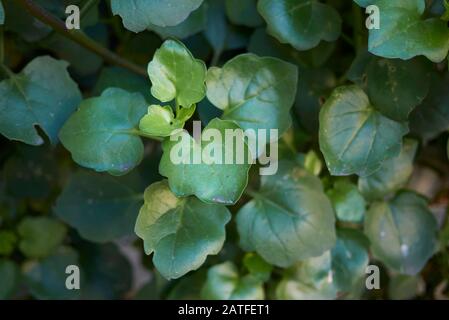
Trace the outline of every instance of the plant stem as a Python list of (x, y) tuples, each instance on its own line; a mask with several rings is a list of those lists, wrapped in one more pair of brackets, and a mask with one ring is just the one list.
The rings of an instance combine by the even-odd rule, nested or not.
[(147, 76), (147, 73), (145, 69), (119, 56), (113, 52), (102, 46), (79, 30), (68, 30), (63, 22), (54, 16), (43, 8), (36, 4), (31, 0), (16, 0), (33, 16), (42, 22), (52, 27), (57, 32), (77, 43), (85, 48), (102, 57), (106, 61), (134, 72), (140, 75)]
[(87, 0), (83, 6), (82, 7), (80, 11), (80, 17), (81, 19), (85, 17), (93, 6), (99, 1), (97, 0)]

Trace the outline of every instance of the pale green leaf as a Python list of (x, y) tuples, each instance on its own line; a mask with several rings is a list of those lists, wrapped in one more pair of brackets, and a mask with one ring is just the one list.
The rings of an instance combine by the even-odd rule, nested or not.
[(332, 189), (327, 192), (327, 196), (328, 195), (333, 205), (337, 218), (341, 221), (358, 223), (362, 222), (365, 212), (366, 203), (363, 197), (357, 188), (357, 186), (347, 181), (337, 181), (334, 185)]
[(149, 105), (147, 114), (139, 121), (139, 129), (146, 134), (153, 136), (158, 136), (163, 137), (170, 136), (174, 130), (179, 129), (183, 127), (184, 123), (176, 119), (170, 106)]

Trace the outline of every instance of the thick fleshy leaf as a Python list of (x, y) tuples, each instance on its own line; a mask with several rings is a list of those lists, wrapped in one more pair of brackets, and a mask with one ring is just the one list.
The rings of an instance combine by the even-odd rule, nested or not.
[[(379, 29), (371, 29), (369, 32), (369, 51), (373, 54), (387, 58), (398, 58), (406, 60), (416, 56), (423, 55), (434, 62), (440, 62), (447, 56), (449, 49), (449, 29), (444, 21), (437, 18), (422, 19), (426, 8), (426, 0), (420, 0), (401, 1), (381, 0), (373, 1), (368, 4), (374, 4), (378, 6), (381, 14), (381, 24)], [(368, 2), (359, 0), (360, 5), (366, 6)]]
[(140, 93), (129, 93), (121, 89), (111, 88), (103, 92), (102, 96), (84, 100), (77, 111), (70, 118), (63, 127), (59, 136), (64, 146), (70, 151), (75, 162), (85, 167), (101, 172), (106, 171), (117, 175), (126, 173), (136, 166), (143, 158), (143, 144), (140, 137), (135, 133), (140, 119), (144, 116), (147, 110), (147, 103)]
[(341, 221), (358, 223), (362, 221), (365, 213), (366, 202), (355, 185), (347, 181), (337, 181), (334, 185), (332, 189), (327, 192), (327, 194), (331, 201), (338, 219)]
[[(80, 297), (80, 290), (68, 290), (66, 287), (66, 280), (68, 276), (65, 271), (68, 266), (72, 265), (79, 266), (78, 254), (73, 249), (65, 247), (62, 247), (54, 254), (42, 260), (29, 262), (24, 265), (24, 272), (25, 282), (32, 296), (37, 299), (50, 300), (57, 300), (76, 299)], [(82, 277), (82, 273), (81, 276), (81, 287), (83, 286)]]
[(437, 241), (436, 237), (437, 229), (437, 224), (435, 219), (429, 210), (425, 199), (414, 193), (410, 192), (402, 192), (389, 202), (375, 202), (371, 207), (367, 213), (365, 221), (365, 232), (371, 242), (371, 246), (374, 256), (384, 263), (390, 268), (404, 274), (415, 275), (423, 268), (429, 258), (433, 255)]
[(132, 234), (138, 210), (142, 204), (143, 198), (142, 190), (139, 190), (136, 184), (127, 183), (123, 180), (129, 177), (113, 177), (108, 175), (85, 171), (79, 171), (73, 174), (58, 199), (54, 209), (58, 217), (77, 230), (82, 237), (93, 242), (102, 242), (111, 241), (123, 236)]
[(430, 91), (426, 99), (410, 114), (410, 126), (411, 132), (419, 136), (426, 142), (436, 137), (443, 132), (449, 130), (449, 91), (447, 88), (449, 81), (449, 75), (441, 77), (436, 75), (431, 79)]
[(228, 17), (232, 24), (241, 25), (249, 27), (255, 27), (259, 26), (263, 24), (263, 20), (259, 14), (257, 10), (257, 0), (247, 0), (243, 1), (237, 0), (225, 0), (226, 8), (226, 13)]
[(148, 65), (148, 73), (152, 83), (151, 92), (153, 96), (163, 102), (168, 102), (174, 99), (181, 106), (188, 108), (192, 105), (202, 100), (206, 94), (205, 82), (206, 72), (206, 67), (203, 61), (194, 58), (188, 49), (180, 42), (173, 40), (166, 40), (163, 44), (156, 52), (153, 59)]
[(144, 240), (145, 253), (149, 255), (154, 252), (153, 263), (161, 274), (168, 279), (178, 278), (190, 271), (198, 269), (205, 261), (208, 255), (217, 254), (221, 249), (225, 240), (225, 226), (231, 218), (229, 211), (223, 205), (216, 205), (206, 204), (193, 197), (183, 198), (178, 198), (170, 191), (167, 181), (161, 181), (153, 184), (146, 189), (144, 197), (145, 201), (137, 219), (135, 230), (136, 234)]
[(148, 26), (148, 29), (157, 33), (162, 39), (171, 38), (183, 39), (193, 35), (201, 31), (205, 28), (207, 15), (207, 5), (204, 4), (199, 8), (190, 14), (187, 19), (180, 23), (175, 26), (163, 27), (152, 24)]
[(266, 261), (277, 266), (284, 267), (292, 265), (297, 261), (320, 255), (331, 248), (335, 243), (335, 219), (331, 204), (329, 200), (324, 193), (320, 180), (305, 170), (287, 161), (280, 161), (277, 174), (270, 176), (263, 176), (260, 190), (253, 193), (254, 199), (243, 206), (237, 216), (237, 225), (240, 237), (240, 242), (245, 251), (255, 251)]
[(208, 272), (207, 280), (202, 290), (201, 295), (203, 299), (214, 300), (263, 300), (265, 295), (261, 280), (256, 279), (250, 275), (242, 276), (239, 275), (237, 267), (231, 262), (225, 262), (209, 269)]
[(207, 74), (207, 96), (210, 102), (224, 111), (222, 119), (236, 121), (242, 129), (279, 129), (279, 136), (287, 130), (291, 123), (289, 112), (295, 98), (297, 82), (297, 68), (293, 65), (275, 58), (267, 57), (259, 57), (253, 54), (242, 54), (229, 61), (221, 68), (214, 67), (210, 68)]
[[(200, 144), (185, 131), (180, 131), (164, 141), (162, 147), (164, 152), (159, 167), (160, 174), (168, 178), (170, 189), (178, 196), (194, 195), (205, 202), (211, 203), (234, 204), (240, 197), (247, 184), (248, 178), (248, 172), (252, 163), (252, 157), (248, 148), (242, 137), (237, 136), (232, 144), (226, 142), (226, 130), (237, 130), (241, 129), (233, 122), (217, 119), (213, 119), (202, 132), (202, 140), (208, 138), (208, 142), (204, 141)], [(202, 159), (195, 164), (195, 154), (201, 155)], [(242, 155), (243, 162), (239, 164), (236, 159)], [(225, 161), (233, 154), (233, 162)], [(213, 136), (216, 132), (219, 136)]]
[(417, 142), (410, 139), (406, 139), (403, 144), (400, 154), (396, 157), (387, 160), (381, 165), (380, 169), (373, 174), (368, 176), (359, 178), (358, 184), (358, 188), (367, 199), (374, 200), (383, 198), (385, 196), (398, 190), (406, 184), (412, 173), (413, 167), (413, 162), (417, 148)]
[(378, 170), (383, 162), (388, 159), (397, 156), (401, 150), (402, 138), (409, 130), (406, 125), (387, 118), (377, 111), (371, 105), (366, 94), (358, 86), (343, 86), (335, 89), (320, 111), (320, 123), (319, 136), (320, 148), (325, 158), (327, 166), (332, 175), (344, 175), (357, 174), (361, 176), (369, 175)]
[(28, 217), (21, 221), (18, 227), (18, 231), (20, 238), (19, 248), (23, 254), (30, 258), (41, 258), (50, 255), (61, 244), (65, 237), (67, 231), (65, 226), (57, 220), (46, 217)]
[(191, 12), (198, 8), (204, 0), (166, 0), (162, 1), (158, 0), (135, 0), (131, 1), (127, 0), (111, 0), (111, 7), (113, 14), (122, 16), (124, 26), (128, 29), (134, 32), (139, 32), (143, 31), (152, 25), (156, 25), (162, 27), (173, 26), (177, 25), (183, 21), (189, 16)]
[(10, 298), (14, 293), (18, 285), (20, 271), (17, 265), (13, 261), (4, 259), (0, 259), (0, 284), (1, 282), (0, 291), (0, 300), (4, 300)]
[(40, 145), (45, 142), (34, 126), (39, 126), (46, 134), (52, 143), (56, 143), (58, 139), (58, 132), (63, 124), (76, 108), (81, 100), (81, 94), (77, 85), (70, 77), (67, 71), (68, 64), (63, 61), (59, 61), (47, 56), (34, 58), (19, 74), (11, 74), (9, 79), (0, 82), (0, 133), (9, 139), (16, 140), (33, 145)]
[(409, 61), (382, 59), (373, 59), (367, 68), (367, 92), (371, 102), (383, 115), (397, 121), (407, 121), (409, 114), (416, 106), (420, 104), (427, 95), (429, 91), (431, 70), (429, 65), (418, 59)]
[(258, 0), (258, 10), (267, 23), (269, 33), (274, 36), (282, 43), (289, 43), (298, 50), (307, 50), (317, 46), (321, 40), (330, 41), (335, 41), (340, 36), (342, 20), (336, 9), (328, 5), (315, 0)]

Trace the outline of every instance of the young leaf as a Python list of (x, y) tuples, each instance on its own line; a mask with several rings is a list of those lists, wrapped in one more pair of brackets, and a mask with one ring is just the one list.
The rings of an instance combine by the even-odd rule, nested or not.
[(194, 58), (188, 49), (180, 42), (173, 40), (166, 40), (163, 44), (156, 52), (153, 59), (148, 65), (148, 73), (152, 83), (151, 92), (153, 96), (163, 102), (168, 102), (175, 99), (178, 105), (188, 108), (192, 105), (202, 100), (206, 94), (205, 82), (206, 72), (206, 67), (203, 61)]
[(105, 242), (114, 240), (123, 236), (132, 234), (138, 210), (142, 203), (143, 198), (142, 191), (136, 190), (136, 186), (124, 183), (123, 178), (113, 177), (86, 171), (75, 172), (66, 185), (63, 191), (57, 200), (54, 210), (58, 217), (77, 230), (83, 238), (93, 242)]
[(139, 125), (139, 129), (146, 134), (153, 136), (166, 137), (171, 135), (174, 130), (182, 128), (185, 123), (176, 119), (170, 106), (150, 105), (148, 108), (148, 113), (140, 120)]
[(342, 21), (340, 16), (336, 9), (331, 6), (315, 0), (258, 0), (258, 10), (267, 23), (268, 27), (268, 32), (275, 37), (282, 43), (289, 43), (298, 50), (307, 50), (317, 46), (321, 40), (330, 41), (336, 41), (340, 34)]
[(79, 266), (78, 254), (73, 249), (66, 247), (62, 247), (54, 254), (46, 258), (39, 261), (32, 261), (24, 265), (24, 274), (25, 282), (32, 296), (37, 299), (53, 300), (76, 299), (80, 297), (80, 290), (68, 290), (66, 286), (66, 280), (68, 275), (65, 273), (67, 266), (74, 265)]
[(327, 194), (331, 201), (338, 219), (341, 221), (358, 223), (363, 221), (363, 219), (365, 212), (366, 203), (363, 197), (360, 193), (355, 185), (347, 181), (337, 181), (334, 185), (333, 189), (329, 190)]
[[(240, 197), (247, 184), (248, 178), (248, 172), (252, 163), (252, 158), (243, 137), (236, 136), (232, 144), (226, 143), (225, 130), (236, 130), (240, 129), (234, 122), (217, 119), (213, 119), (204, 130), (202, 137), (208, 136), (209, 140), (200, 144), (196, 141), (185, 131), (181, 131), (163, 142), (162, 148), (164, 152), (159, 167), (160, 174), (168, 178), (170, 189), (178, 196), (194, 195), (203, 201), (209, 203), (234, 204)], [(242, 164), (237, 163), (237, 159), (242, 151), (244, 159)], [(202, 160), (195, 163), (195, 154), (202, 155)], [(225, 159), (232, 154), (234, 160), (228, 164)], [(173, 156), (179, 157), (179, 161), (174, 161)], [(209, 135), (216, 132), (219, 136)]]
[(371, 102), (382, 114), (396, 121), (407, 121), (410, 113), (414, 108), (422, 102), (429, 92), (431, 71), (428, 64), (424, 63), (420, 60), (403, 61), (401, 60), (373, 59), (367, 68), (367, 92)]
[(225, 240), (225, 226), (231, 218), (229, 211), (223, 205), (216, 205), (206, 204), (193, 197), (183, 198), (178, 198), (170, 191), (167, 181), (161, 181), (153, 184), (146, 189), (144, 197), (145, 202), (140, 211), (136, 224), (135, 231), (138, 236), (144, 240), (145, 253), (149, 255), (154, 252), (153, 263), (161, 274), (168, 279), (176, 279), (190, 271), (198, 269), (205, 261), (208, 255), (217, 254), (221, 249)]
[(384, 263), (390, 268), (403, 274), (414, 275), (421, 271), (429, 258), (433, 255), (437, 243), (436, 234), (438, 229), (436, 221), (433, 215), (429, 210), (425, 199), (412, 192), (402, 192), (389, 202), (375, 202), (371, 207), (367, 213), (365, 221), (365, 232), (371, 242), (371, 246), (374, 256)]
[(248, 253), (244, 256), (243, 263), (250, 274), (255, 277), (264, 282), (269, 280), (273, 269), (273, 266), (268, 263), (264, 260), (258, 255), (254, 253)]
[[(416, 56), (423, 55), (433, 62), (440, 62), (447, 56), (449, 49), (449, 30), (445, 22), (437, 18), (422, 19), (426, 8), (425, 0), (398, 1), (384, 0), (373, 0), (370, 4), (374, 4), (378, 6), (381, 13), (381, 27), (378, 29), (371, 29), (369, 32), (369, 51), (373, 54), (387, 58), (399, 58), (405, 60), (411, 59)], [(366, 5), (365, 0), (359, 4)]]
[(332, 175), (344, 175), (357, 174), (361, 176), (367, 176), (378, 170), (384, 161), (398, 155), (400, 151), (403, 137), (408, 131), (407, 126), (385, 117), (371, 106), (367, 96), (358, 86), (342, 86), (335, 89), (320, 111), (320, 123), (319, 136), (320, 148), (325, 158), (328, 169)]
[(406, 184), (412, 173), (413, 167), (413, 162), (417, 148), (417, 142), (410, 139), (406, 139), (403, 144), (400, 154), (396, 157), (387, 160), (381, 165), (380, 169), (371, 175), (359, 178), (358, 183), (358, 188), (367, 199), (372, 200), (376, 200), (381, 199), (388, 194), (397, 191)]
[(209, 269), (208, 272), (207, 280), (202, 290), (201, 295), (203, 299), (214, 300), (263, 300), (265, 295), (261, 281), (249, 275), (241, 277), (238, 272), (237, 267), (231, 262), (224, 262)]
[(174, 26), (177, 25), (186, 19), (192, 11), (196, 10), (204, 0), (166, 0), (162, 1), (158, 0), (136, 0), (132, 1), (126, 0), (111, 0), (111, 8), (114, 15), (119, 15), (122, 17), (124, 26), (128, 29), (134, 32), (139, 32), (143, 31), (152, 25), (156, 25), (162, 27)]
[(298, 261), (319, 255), (330, 249), (335, 243), (335, 219), (331, 204), (329, 200), (324, 193), (320, 180), (303, 169), (287, 161), (280, 161), (277, 174), (270, 176), (263, 176), (260, 190), (253, 193), (254, 199), (243, 206), (237, 216), (237, 225), (242, 247), (247, 251), (255, 251), (266, 261), (276, 266), (287, 267)]
[(251, 54), (242, 54), (229, 61), (221, 68), (214, 67), (210, 68), (207, 74), (207, 97), (212, 104), (224, 111), (222, 119), (235, 121), (242, 129), (279, 129), (279, 137), (290, 127), (291, 121), (289, 111), (294, 101), (296, 92), (298, 74), (295, 66), (275, 58), (267, 57), (261, 57)]
[(142, 161), (143, 154), (143, 144), (140, 138), (134, 132), (137, 128), (139, 121), (144, 115), (147, 109), (146, 101), (141, 94), (137, 93), (132, 94), (118, 88), (109, 88), (101, 96), (84, 100), (77, 111), (70, 118), (63, 127), (59, 135), (62, 143), (71, 153), (74, 161), (83, 166), (101, 172), (107, 171), (112, 174), (120, 175), (129, 171)]
[(10, 74), (10, 78), (0, 82), (0, 133), (9, 139), (16, 140), (33, 145), (42, 145), (44, 141), (34, 126), (38, 125), (46, 134), (54, 145), (58, 141), (57, 136), (61, 127), (78, 105), (82, 98), (77, 85), (70, 77), (67, 71), (68, 64), (63, 61), (59, 61), (47, 56), (34, 58), (19, 74)]
[(54, 219), (45, 217), (28, 217), (21, 221), (18, 227), (18, 231), (20, 238), (19, 248), (24, 255), (31, 258), (41, 258), (49, 255), (61, 244), (65, 237), (67, 230), (65, 226), (60, 222)]

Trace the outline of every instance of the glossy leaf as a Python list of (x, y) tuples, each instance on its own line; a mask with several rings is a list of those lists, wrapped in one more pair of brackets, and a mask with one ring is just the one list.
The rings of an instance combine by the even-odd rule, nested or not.
[(177, 198), (170, 190), (166, 181), (154, 183), (147, 188), (144, 196), (145, 202), (138, 216), (135, 229), (136, 234), (144, 240), (145, 253), (149, 255), (154, 252), (153, 263), (161, 274), (168, 279), (178, 278), (190, 271), (198, 269), (204, 262), (208, 255), (217, 254), (221, 249), (225, 240), (225, 225), (230, 221), (230, 214), (225, 206), (206, 204), (193, 197), (185, 198)]
[(138, 186), (125, 182), (123, 178), (109, 176), (86, 171), (79, 171), (73, 174), (60, 195), (57, 200), (54, 210), (58, 217), (77, 230), (84, 239), (95, 242), (103, 242), (112, 241), (120, 237), (132, 234), (138, 210), (142, 203), (143, 197), (142, 190), (139, 190)]
[(61, 244), (65, 237), (67, 231), (65, 226), (60, 222), (54, 219), (46, 217), (28, 217), (21, 221), (18, 227), (18, 232), (20, 239), (19, 247), (22, 253), (28, 257), (33, 258), (41, 258), (50, 255)]
[(33, 145), (40, 145), (45, 142), (34, 126), (39, 126), (49, 138), (52, 143), (57, 143), (59, 130), (67, 119), (76, 108), (81, 100), (81, 94), (76, 83), (70, 77), (67, 71), (68, 64), (63, 61), (59, 61), (47, 56), (42, 56), (34, 59), (18, 74), (9, 74), (10, 78), (0, 82), (0, 133), (9, 139), (16, 140)]
[(136, 0), (132, 1), (126, 0), (111, 0), (111, 7), (113, 14), (120, 15), (126, 28), (134, 32), (139, 32), (143, 31), (153, 24), (162, 27), (173, 26), (177, 25), (186, 19), (190, 13), (199, 7), (204, 0), (166, 0), (162, 1), (156, 0)]
[(129, 93), (121, 89), (111, 88), (103, 92), (102, 96), (84, 100), (77, 111), (71, 116), (62, 129), (59, 136), (63, 144), (71, 153), (74, 161), (83, 166), (100, 172), (107, 171), (115, 175), (123, 174), (129, 171), (141, 161), (143, 156), (143, 144), (139, 136), (135, 134), (139, 121), (146, 113), (147, 105), (143, 96), (138, 93)]
[(194, 58), (188, 49), (180, 42), (173, 40), (166, 40), (163, 44), (156, 52), (153, 59), (148, 65), (148, 73), (152, 83), (151, 92), (153, 96), (163, 102), (168, 102), (176, 98), (177, 104), (187, 108), (203, 99), (206, 94), (205, 82), (206, 72), (206, 68), (204, 62)]
[(367, 66), (367, 92), (371, 102), (383, 115), (397, 121), (407, 121), (409, 114), (416, 106), (420, 104), (427, 95), (429, 91), (430, 83), (430, 68), (420, 60), (405, 61), (399, 60), (379, 59), (375, 59)]
[(258, 10), (267, 23), (268, 27), (268, 32), (275, 37), (282, 43), (289, 43), (298, 50), (307, 50), (317, 46), (321, 40), (330, 41), (336, 41), (340, 34), (342, 21), (339, 14), (333, 7), (315, 0), (258, 0)]
[(203, 299), (216, 300), (260, 300), (264, 299), (264, 291), (262, 286), (262, 282), (254, 278), (250, 275), (242, 276), (239, 275), (237, 268), (232, 262), (225, 262), (209, 269), (208, 272), (207, 280), (202, 290), (201, 294)]
[(287, 130), (291, 123), (289, 112), (295, 97), (298, 77), (296, 67), (278, 59), (267, 57), (261, 57), (251, 54), (242, 54), (229, 61), (221, 68), (214, 67), (210, 68), (207, 74), (207, 97), (212, 104), (224, 111), (222, 119), (235, 121), (242, 129), (279, 129), (279, 136)]
[(327, 194), (331, 201), (338, 219), (341, 221), (358, 223), (363, 221), (363, 216), (364, 218), (366, 204), (365, 200), (358, 190), (355, 185), (347, 181), (337, 181), (334, 185), (332, 189), (327, 192)]
[(327, 166), (332, 175), (344, 175), (357, 174), (361, 176), (367, 176), (378, 170), (384, 161), (398, 155), (400, 151), (403, 137), (409, 130), (406, 125), (387, 118), (373, 108), (364, 92), (358, 86), (343, 86), (334, 90), (332, 94), (323, 106), (320, 113), (320, 125), (319, 136), (320, 148), (325, 158)]
[[(379, 0), (368, 3), (377, 5), (381, 14), (381, 27), (378, 29), (371, 29), (369, 33), (369, 51), (373, 54), (387, 58), (398, 58), (406, 60), (416, 56), (423, 55), (434, 62), (440, 62), (447, 56), (449, 49), (449, 31), (445, 22), (437, 18), (432, 18), (424, 19), (423, 16), (426, 8), (426, 4), (425, 0), (400, 1)], [(361, 5), (367, 4), (364, 0)]]
[(335, 219), (331, 204), (329, 200), (324, 193), (320, 180), (303, 169), (287, 161), (280, 161), (277, 174), (270, 176), (261, 176), (261, 189), (253, 193), (253, 199), (241, 208), (237, 216), (237, 225), (240, 237), (241, 246), (247, 251), (255, 251), (266, 261), (276, 266), (285, 267), (293, 265), (297, 261), (320, 255), (331, 248), (335, 243)]
[(413, 168), (413, 162), (417, 149), (417, 142), (410, 139), (406, 139), (403, 144), (400, 154), (396, 157), (387, 160), (383, 163), (378, 171), (371, 175), (359, 178), (358, 185), (359, 189), (366, 198), (370, 200), (382, 199), (385, 196), (398, 190), (406, 184), (412, 174)]
[[(204, 141), (200, 144), (185, 131), (181, 131), (164, 141), (162, 147), (164, 152), (159, 167), (160, 174), (168, 178), (170, 189), (178, 196), (194, 195), (203, 201), (209, 203), (234, 204), (240, 197), (248, 182), (248, 172), (252, 163), (252, 157), (245, 142), (242, 137), (237, 136), (232, 144), (226, 142), (226, 130), (238, 130), (239, 128), (234, 122), (217, 119), (213, 119), (202, 132), (202, 138), (209, 137), (208, 142)], [(195, 154), (201, 155), (202, 159), (196, 162)], [(242, 156), (242, 163), (237, 162), (238, 156)], [(232, 161), (226, 161), (229, 156), (233, 155)], [(220, 134), (216, 138), (215, 133)]]
[(390, 268), (403, 274), (414, 275), (418, 273), (423, 268), (427, 261), (433, 254), (436, 247), (436, 238), (437, 226), (436, 221), (432, 214), (429, 210), (425, 199), (411, 192), (404, 192), (399, 194), (389, 202), (375, 202), (368, 211), (365, 221), (365, 232), (370, 240), (373, 254)]

